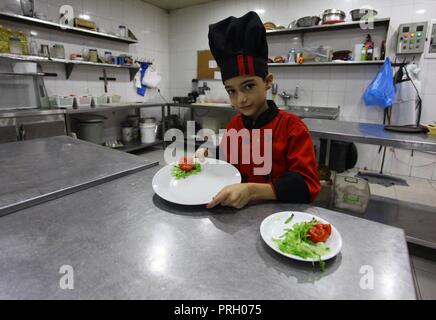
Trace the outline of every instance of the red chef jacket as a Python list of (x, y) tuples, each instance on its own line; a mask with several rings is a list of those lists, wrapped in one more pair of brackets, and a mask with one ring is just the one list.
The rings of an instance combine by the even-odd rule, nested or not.
[[(226, 160), (234, 165), (241, 174), (243, 183), (251, 182), (256, 183), (270, 183), (279, 201), (291, 203), (309, 203), (314, 201), (320, 190), (320, 182), (318, 177), (317, 166), (312, 139), (306, 126), (299, 117), (289, 112), (279, 110), (273, 101), (268, 100), (268, 109), (257, 118), (254, 124), (250, 118), (240, 114), (233, 117), (227, 127), (227, 132), (220, 147)], [(260, 142), (260, 155), (264, 155), (264, 151), (272, 147), (272, 161), (270, 166), (271, 170), (261, 175), (254, 173), (255, 168), (260, 168), (265, 164), (255, 164), (260, 160), (253, 161), (253, 144), (255, 140)], [(238, 138), (238, 155), (233, 157), (233, 161), (231, 161), (229, 130), (234, 129), (239, 132), (245, 128), (249, 133), (249, 139), (247, 136)], [(253, 134), (253, 129), (260, 129), (260, 137)], [(263, 135), (265, 129), (271, 129), (270, 134)], [(242, 157), (247, 156), (248, 151), (250, 159), (249, 163)], [(269, 142), (273, 146), (268, 146)]]

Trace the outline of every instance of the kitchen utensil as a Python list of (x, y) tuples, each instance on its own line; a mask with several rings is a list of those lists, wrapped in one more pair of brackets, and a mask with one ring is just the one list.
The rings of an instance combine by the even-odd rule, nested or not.
[(33, 17), (35, 12), (34, 11), (34, 0), (20, 0), (20, 4), (24, 15), (26, 16)]
[(297, 20), (296, 25), (298, 27), (309, 27), (318, 25), (321, 19), (317, 16), (307, 16)]
[[(302, 222), (310, 222), (314, 217), (319, 223), (326, 224), (330, 224), (329, 222), (321, 218), (305, 212), (286, 211), (272, 214), (263, 220), (260, 227), (260, 233), (263, 240), (268, 246), (278, 253), (295, 260), (306, 262), (317, 262), (320, 260), (316, 258), (304, 258), (294, 255), (282, 252), (278, 247), (278, 244), (272, 239), (278, 239), (287, 231), (285, 230), (291, 228), (294, 224)], [(320, 258), (323, 260), (328, 260), (340, 253), (343, 241), (341, 236), (337, 229), (332, 225), (331, 235), (325, 243), (331, 250)], [(292, 220), (287, 224), (285, 223), (290, 217), (292, 213), (294, 215)]]
[(103, 144), (103, 128), (104, 120), (107, 119), (105, 116), (97, 115), (78, 115), (74, 117), (77, 121), (76, 124), (77, 130), (77, 134), (79, 139), (87, 141), (101, 145)]
[(344, 11), (336, 9), (327, 9), (329, 10), (325, 10), (323, 14), (322, 24), (332, 24), (341, 23), (345, 21), (346, 15)]
[(206, 165), (202, 165), (202, 171), (195, 175), (190, 176), (184, 179), (177, 180), (171, 173), (172, 167), (178, 163), (169, 164), (157, 172), (153, 178), (152, 184), (154, 192), (163, 199), (181, 205), (205, 205), (209, 203), (218, 192), (226, 186), (239, 183), (241, 182), (241, 176), (238, 170), (232, 165), (226, 162), (220, 160), (206, 158)]
[(373, 18), (379, 13), (375, 10), (371, 9), (360, 8), (362, 9), (355, 9), (351, 11), (350, 12), (351, 16), (353, 21), (359, 21), (363, 19), (364, 18)]
[(50, 52), (49, 45), (43, 44), (41, 44), (41, 50), (40, 55), (43, 57), (50, 57)]

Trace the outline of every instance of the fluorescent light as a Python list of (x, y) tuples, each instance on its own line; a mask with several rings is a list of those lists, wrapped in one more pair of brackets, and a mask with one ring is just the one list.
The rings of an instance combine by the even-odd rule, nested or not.
[(417, 14), (423, 14), (427, 11), (424, 9), (419, 9), (421, 10), (417, 10), (416, 13)]
[(259, 15), (261, 15), (265, 13), (265, 10), (263, 9), (256, 9), (255, 12)]

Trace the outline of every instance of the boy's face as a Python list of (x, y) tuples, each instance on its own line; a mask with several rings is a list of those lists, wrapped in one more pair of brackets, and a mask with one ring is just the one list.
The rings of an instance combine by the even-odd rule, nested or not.
[(225, 88), (229, 95), (232, 105), (242, 114), (249, 117), (258, 116), (265, 106), (266, 98), (266, 93), (271, 87), (273, 79), (273, 75), (269, 73), (265, 80), (257, 76), (240, 76), (229, 79), (224, 82)]

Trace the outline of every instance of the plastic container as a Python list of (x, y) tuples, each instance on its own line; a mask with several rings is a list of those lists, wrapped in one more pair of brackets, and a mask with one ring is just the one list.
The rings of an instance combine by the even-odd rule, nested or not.
[(133, 139), (134, 141), (133, 132), (134, 131), (133, 124), (129, 121), (125, 121), (121, 123), (122, 137), (122, 141), (125, 143), (131, 142)]
[(50, 107), (55, 108), (60, 108), (73, 109), (74, 101), (74, 97), (72, 96), (63, 96), (55, 95), (57, 96), (53, 96), (49, 97), (49, 101)]
[(341, 175), (336, 175), (334, 181), (333, 204), (334, 209), (339, 209), (346, 210), (358, 213), (365, 213), (370, 199), (370, 190), (369, 185), (367, 181), (363, 179)]
[(9, 40), (9, 50), (11, 54), (13, 54), (22, 55), (23, 53), (22, 43), (18, 37), (10, 37)]
[(311, 47), (303, 48), (303, 55), (304, 61), (326, 62), (331, 61), (332, 59), (333, 50), (332, 47), (322, 46), (318, 46), (320, 47)]
[(9, 53), (9, 45), (10, 31), (6, 28), (1, 25), (0, 26), (0, 53)]
[(13, 72), (16, 73), (37, 73), (37, 63), (31, 62), (18, 62), (13, 64)]
[(145, 118), (147, 119), (142, 119), (140, 125), (141, 143), (146, 144), (154, 143), (156, 141), (157, 127), (156, 122), (154, 118)]
[(78, 96), (74, 97), (75, 100), (74, 105), (80, 108), (87, 107), (91, 107), (92, 101), (92, 96)]

